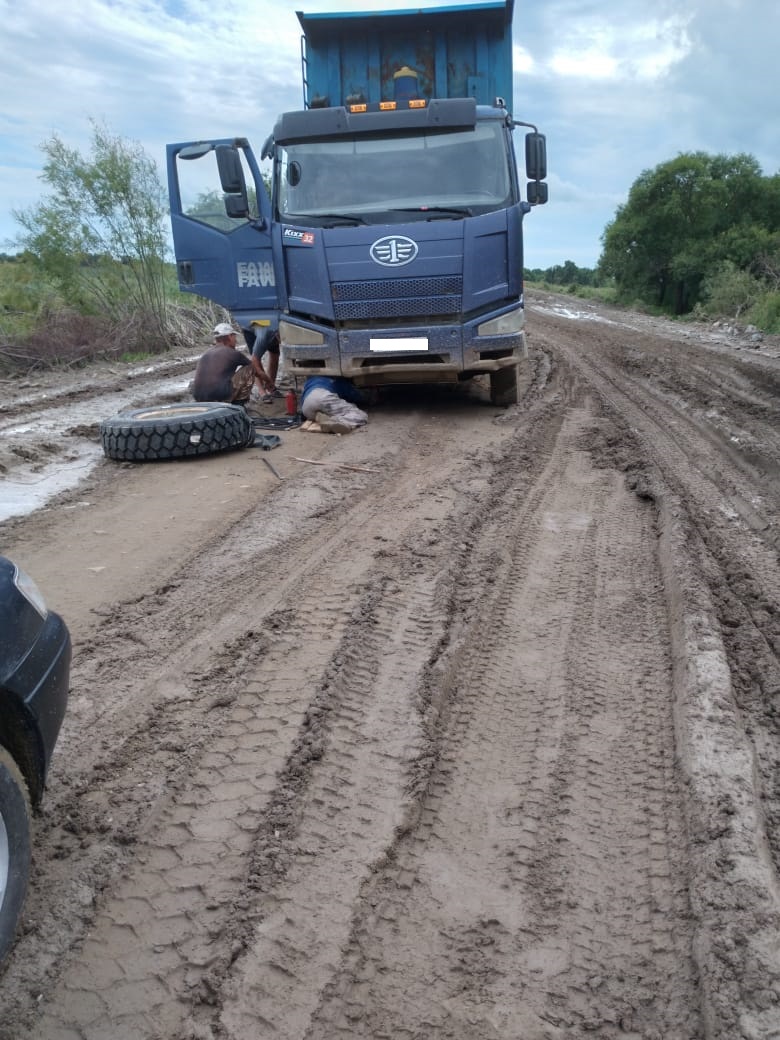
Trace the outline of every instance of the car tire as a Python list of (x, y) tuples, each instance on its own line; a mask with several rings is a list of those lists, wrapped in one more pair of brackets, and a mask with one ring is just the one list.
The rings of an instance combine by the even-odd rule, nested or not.
[(26, 785), (13, 759), (5, 749), (0, 746), (0, 963), (4, 959), (14, 941), (17, 926), (25, 900), (29, 878), (31, 857), (31, 813), (29, 796)]
[(119, 461), (146, 461), (174, 459), (245, 448), (254, 443), (254, 427), (244, 408), (238, 405), (205, 402), (155, 406), (129, 411), (103, 421), (100, 427), (102, 445), (106, 457)]

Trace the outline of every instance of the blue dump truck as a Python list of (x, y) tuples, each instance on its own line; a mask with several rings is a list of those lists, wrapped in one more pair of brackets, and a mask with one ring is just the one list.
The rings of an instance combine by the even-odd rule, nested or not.
[[(258, 155), (244, 137), (172, 144), (166, 150), (173, 235), (180, 287), (224, 305), (244, 329), (278, 328), (288, 375), (343, 375), (362, 387), (404, 383), (455, 382), (488, 373), (493, 404), (508, 405), (518, 402), (518, 366), (525, 355), (522, 223), (531, 206), (547, 202), (545, 137), (534, 126), (511, 117), (513, 0), (412, 10), (297, 15), (302, 29), (303, 108), (281, 114)], [(513, 140), (515, 127), (524, 127), (525, 187), (519, 182)], [(264, 160), (271, 162), (271, 179), (260, 172)]]

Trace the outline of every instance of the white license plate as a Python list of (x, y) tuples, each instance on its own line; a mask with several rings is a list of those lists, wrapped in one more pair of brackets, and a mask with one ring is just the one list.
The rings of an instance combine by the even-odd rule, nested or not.
[(370, 339), (370, 350), (373, 352), (396, 352), (400, 351), (419, 352), (428, 350), (428, 341), (426, 337), (418, 337), (416, 338), (394, 338)]

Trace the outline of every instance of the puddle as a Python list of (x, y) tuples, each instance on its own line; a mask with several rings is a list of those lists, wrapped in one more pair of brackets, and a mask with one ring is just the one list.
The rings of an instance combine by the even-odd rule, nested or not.
[(580, 310), (565, 306), (561, 304), (550, 306), (540, 305), (534, 302), (533, 311), (555, 315), (571, 320), (587, 320), (610, 325), (621, 325), (622, 323), (612, 320), (593, 312)]
[(71, 453), (66, 461), (57, 460), (33, 471), (16, 471), (13, 477), (5, 477), (2, 482), (3, 489), (0, 504), (0, 522), (28, 514), (43, 507), (55, 495), (75, 487), (85, 478), (103, 456), (102, 447), (96, 445), (84, 447), (74, 458)]
[(98, 434), (99, 423), (104, 419), (147, 403), (186, 398), (192, 372), (180, 373), (173, 377), (145, 382), (155, 369), (147, 367), (133, 374), (142, 381), (119, 392), (101, 393), (98, 387), (94, 396), (35, 410), (42, 401), (50, 402), (60, 396), (56, 390), (14, 400), (30, 403), (30, 410), (21, 418), (17, 416), (4, 420), (0, 417), (0, 462), (7, 470), (0, 480), (0, 522), (26, 515), (45, 506), (54, 496), (77, 487), (104, 457)]

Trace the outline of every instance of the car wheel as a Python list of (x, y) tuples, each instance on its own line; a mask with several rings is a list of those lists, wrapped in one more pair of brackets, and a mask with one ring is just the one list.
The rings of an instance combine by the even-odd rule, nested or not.
[(25, 899), (30, 871), (31, 847), (31, 814), (29, 798), (26, 785), (13, 759), (4, 748), (0, 747), (0, 962), (4, 958), (13, 943), (17, 925)]
[(203, 455), (247, 447), (254, 442), (254, 427), (244, 408), (237, 405), (214, 403), (185, 403), (144, 408), (129, 411), (103, 421), (100, 428), (104, 453), (109, 458), (121, 461), (151, 461)]

